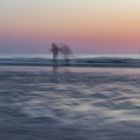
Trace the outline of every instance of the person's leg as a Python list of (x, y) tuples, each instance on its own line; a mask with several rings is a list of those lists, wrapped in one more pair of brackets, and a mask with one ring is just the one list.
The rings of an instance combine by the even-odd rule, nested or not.
[(68, 57), (69, 56), (65, 56), (65, 58), (66, 66), (70, 66), (70, 61)]

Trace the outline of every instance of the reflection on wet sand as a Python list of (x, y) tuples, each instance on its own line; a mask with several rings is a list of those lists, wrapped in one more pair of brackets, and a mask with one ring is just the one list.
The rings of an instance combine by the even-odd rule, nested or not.
[(69, 73), (64, 71), (64, 67), (53, 67), (52, 69), (46, 70), (46, 68), (29, 69), (15, 70), (1, 70), (0, 75), (0, 131), (0, 139), (9, 139), (9, 136), (12, 140), (17, 139), (24, 140), (25, 137), (29, 139), (48, 140), (68, 139), (85, 140), (93, 140), (96, 136), (96, 140), (102, 140), (106, 139), (121, 140), (125, 139), (130, 140), (138, 140), (140, 136), (139, 132), (140, 130), (140, 115), (139, 111), (140, 103), (140, 87), (139, 89), (140, 81), (140, 71), (136, 69), (125, 70), (121, 69), (85, 69), (71, 68)]

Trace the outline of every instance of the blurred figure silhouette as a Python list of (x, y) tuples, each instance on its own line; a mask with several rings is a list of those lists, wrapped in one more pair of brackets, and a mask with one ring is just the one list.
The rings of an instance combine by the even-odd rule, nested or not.
[(61, 52), (64, 56), (65, 61), (67, 66), (70, 66), (70, 58), (72, 54), (72, 52), (69, 46), (65, 44), (61, 44), (60, 47), (61, 45), (60, 50)]
[(53, 43), (51, 47), (51, 51), (53, 55), (53, 61), (56, 66), (57, 60), (57, 58), (60, 50), (58, 46), (54, 43)]
[(58, 68), (57, 60), (59, 53), (60, 50), (57, 44), (56, 43), (52, 43), (52, 45), (50, 51), (52, 52), (53, 58), (53, 67), (52, 65), (53, 72), (55, 75), (56, 76), (57, 76), (57, 72)]
[(56, 71), (58, 66), (57, 63), (57, 59), (60, 51), (61, 53), (62, 54), (64, 58), (64, 63), (65, 61), (64, 65), (69, 66), (70, 66), (70, 57), (72, 56), (72, 52), (69, 46), (65, 44), (61, 43), (52, 43), (52, 45), (50, 51), (52, 52), (53, 56), (53, 70)]

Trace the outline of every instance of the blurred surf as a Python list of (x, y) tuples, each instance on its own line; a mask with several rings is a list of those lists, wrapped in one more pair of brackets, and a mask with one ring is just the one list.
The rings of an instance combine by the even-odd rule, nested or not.
[[(140, 56), (138, 55), (75, 55), (71, 57), (69, 62), (70, 64), (70, 66), (81, 67), (140, 67)], [(53, 62), (52, 57), (51, 55), (39, 55), (21, 54), (17, 55), (1, 55), (0, 58), (0, 66), (4, 66), (2, 65), (9, 66), (7, 65), (16, 66), (53, 66)], [(65, 66), (66, 64), (65, 59), (62, 57), (60, 57), (59, 56), (57, 65), (60, 66)]]

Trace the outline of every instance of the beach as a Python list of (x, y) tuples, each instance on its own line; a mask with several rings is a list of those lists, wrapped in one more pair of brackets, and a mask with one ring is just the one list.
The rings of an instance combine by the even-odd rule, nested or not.
[(140, 140), (140, 0), (0, 0), (0, 140)]
[(139, 111), (140, 107), (140, 68), (90, 68), (60, 67), (56, 68), (48, 67), (38, 67), (16, 66), (1, 66), (0, 69), (0, 139), (7, 140), (73, 140), (135, 140), (139, 140), (140, 136), (139, 132), (140, 130), (140, 115)]

